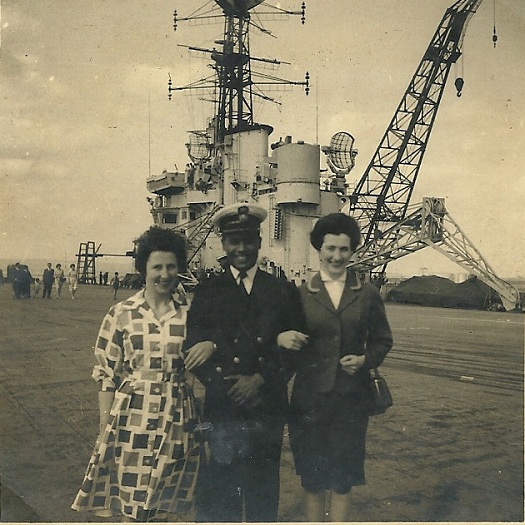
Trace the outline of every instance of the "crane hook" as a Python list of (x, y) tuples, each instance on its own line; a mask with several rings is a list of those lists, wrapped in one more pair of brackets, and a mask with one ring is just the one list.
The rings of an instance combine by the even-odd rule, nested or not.
[(461, 97), (464, 84), (464, 80), (460, 77), (457, 77), (455, 81), (455, 86), (457, 90), (457, 96), (460, 97)]

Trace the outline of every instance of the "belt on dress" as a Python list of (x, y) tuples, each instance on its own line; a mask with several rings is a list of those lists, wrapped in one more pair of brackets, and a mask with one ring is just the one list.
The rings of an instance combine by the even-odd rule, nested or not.
[(184, 379), (184, 371), (173, 371), (169, 372), (165, 371), (139, 370), (135, 370), (129, 375), (127, 379), (139, 381), (167, 382), (172, 382)]

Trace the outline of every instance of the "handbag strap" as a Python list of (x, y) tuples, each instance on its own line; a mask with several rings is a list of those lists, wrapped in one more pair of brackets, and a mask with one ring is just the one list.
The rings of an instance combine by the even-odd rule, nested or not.
[(378, 369), (373, 362), (371, 358), (371, 356), (367, 349), (364, 349), (364, 354), (367, 360), (372, 366), (371, 371), (373, 370), (375, 377), (379, 379), (380, 375), (378, 371)]

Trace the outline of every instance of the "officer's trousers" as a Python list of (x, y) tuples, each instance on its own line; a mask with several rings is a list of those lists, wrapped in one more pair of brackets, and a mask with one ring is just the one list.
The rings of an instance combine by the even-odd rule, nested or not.
[(264, 432), (259, 436), (258, 445), (243, 453), (243, 457), (234, 457), (225, 463), (223, 455), (213, 454), (213, 447), (209, 464), (201, 467), (197, 485), (196, 522), (276, 522), (277, 518), (280, 482), (279, 473), (283, 426), (279, 424), (270, 426), (264, 425)]

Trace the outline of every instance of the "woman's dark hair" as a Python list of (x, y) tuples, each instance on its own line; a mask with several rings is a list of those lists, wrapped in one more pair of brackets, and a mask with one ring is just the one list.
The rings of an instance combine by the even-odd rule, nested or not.
[(333, 213), (321, 217), (316, 223), (310, 234), (310, 243), (318, 252), (321, 248), (326, 234), (334, 234), (332, 235), (346, 234), (350, 239), (350, 248), (355, 252), (361, 241), (361, 235), (359, 226), (356, 220), (346, 214), (340, 213)]
[(182, 235), (171, 230), (162, 228), (157, 226), (152, 226), (137, 239), (135, 241), (135, 269), (144, 276), (146, 275), (146, 264), (152, 252), (159, 251), (171, 252), (176, 256), (179, 272), (185, 272), (187, 268), (187, 262), (186, 241)]

